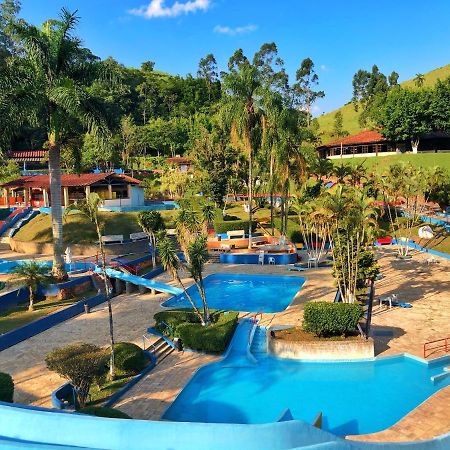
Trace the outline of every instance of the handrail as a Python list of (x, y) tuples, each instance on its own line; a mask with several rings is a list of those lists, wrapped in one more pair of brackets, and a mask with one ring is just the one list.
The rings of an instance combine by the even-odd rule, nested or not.
[(262, 320), (262, 316), (263, 312), (261, 307), (251, 318), (252, 323), (248, 334), (248, 345), (252, 344), (251, 343), (251, 334), (255, 325), (259, 322), (257, 319), (257, 316), (260, 315), (260, 321), (263, 321)]
[[(450, 351), (450, 347), (449, 343), (450, 339), (450, 336), (448, 337), (426, 342), (423, 345), (423, 354), (424, 360), (434, 352), (432, 352), (427, 355), (427, 351), (433, 350), (437, 351), (438, 350), (442, 350), (446, 353)], [(435, 344), (439, 342), (443, 342), (443, 344), (438, 345), (434, 347), (429, 347), (430, 344)]]

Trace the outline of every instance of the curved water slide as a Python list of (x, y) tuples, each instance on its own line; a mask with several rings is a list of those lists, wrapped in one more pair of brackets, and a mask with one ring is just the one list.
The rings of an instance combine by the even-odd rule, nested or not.
[[(182, 289), (177, 287), (151, 280), (135, 275), (129, 273), (125, 273), (119, 270), (107, 268), (105, 270), (106, 275), (111, 278), (114, 278), (137, 285), (143, 286), (149, 289), (153, 289), (159, 292), (167, 293), (173, 295), (178, 295), (183, 293)], [(103, 270), (100, 268), (96, 268), (95, 272), (99, 273), (103, 273)]]

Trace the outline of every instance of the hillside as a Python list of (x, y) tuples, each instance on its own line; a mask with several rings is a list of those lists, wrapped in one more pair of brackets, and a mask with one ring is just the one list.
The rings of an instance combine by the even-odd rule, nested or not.
[[(334, 117), (337, 111), (341, 111), (343, 115), (343, 128), (351, 134), (361, 131), (358, 121), (359, 113), (355, 111), (352, 103), (351, 102), (340, 108), (325, 114), (317, 118), (320, 126), (320, 131), (322, 135), (322, 142), (325, 143), (332, 139), (331, 133), (333, 126)], [(450, 64), (436, 69), (424, 74), (424, 85), (425, 87), (434, 85), (438, 79), (442, 80), (450, 76)], [(402, 87), (415, 88), (414, 80), (410, 79), (400, 83)]]

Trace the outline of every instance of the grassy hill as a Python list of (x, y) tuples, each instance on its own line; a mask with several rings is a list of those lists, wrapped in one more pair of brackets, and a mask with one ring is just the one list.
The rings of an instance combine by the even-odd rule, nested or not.
[[(325, 114), (317, 118), (320, 126), (320, 130), (322, 134), (322, 142), (325, 143), (332, 140), (331, 132), (332, 132), (334, 117), (337, 111), (341, 111), (343, 115), (343, 128), (351, 134), (361, 131), (358, 121), (359, 113), (355, 111), (352, 103), (351, 102), (338, 109)], [(441, 67), (424, 74), (424, 86), (426, 87), (433, 86), (439, 78), (442, 80), (450, 76), (450, 63), (448, 65)], [(414, 80), (410, 79), (401, 83), (401, 87), (416, 88)]]

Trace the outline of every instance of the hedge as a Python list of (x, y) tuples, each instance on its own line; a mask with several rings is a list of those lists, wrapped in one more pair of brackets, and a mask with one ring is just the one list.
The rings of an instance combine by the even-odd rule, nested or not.
[[(204, 351), (210, 353), (222, 353), (226, 348), (234, 332), (237, 323), (238, 313), (233, 311), (226, 312), (222, 311), (210, 311), (212, 324), (208, 326), (202, 326), (197, 316), (190, 310), (174, 310), (174, 311), (155, 313), (156, 329), (171, 338), (177, 337), (181, 339), (184, 347), (200, 351)], [(170, 329), (166, 326), (164, 326), (163, 322), (169, 325)]]
[(114, 345), (115, 352), (114, 359), (115, 364), (115, 368), (122, 372), (126, 374), (137, 374), (143, 370), (147, 363), (147, 358), (145, 354), (141, 348), (135, 344), (127, 342), (121, 342)]
[(303, 330), (313, 333), (318, 336), (332, 336), (347, 335), (356, 331), (357, 325), (363, 314), (362, 306), (358, 304), (319, 302), (310, 302), (305, 304), (304, 311)]
[(14, 383), (12, 377), (8, 374), (0, 372), (0, 401), (11, 403), (13, 402), (14, 388)]
[[(219, 234), (228, 232), (229, 231), (240, 230), (244, 230), (247, 234), (249, 227), (249, 220), (239, 220), (227, 221), (216, 219), (214, 222), (214, 228), (215, 232)], [(256, 226), (256, 222), (252, 220), (252, 230), (255, 230)]]
[(114, 408), (104, 407), (89, 406), (76, 411), (79, 413), (93, 416), (102, 417), (114, 418), (123, 419), (131, 419), (131, 417), (125, 413), (119, 410)]

